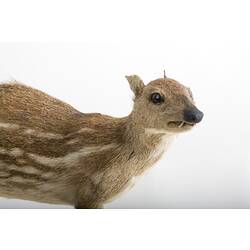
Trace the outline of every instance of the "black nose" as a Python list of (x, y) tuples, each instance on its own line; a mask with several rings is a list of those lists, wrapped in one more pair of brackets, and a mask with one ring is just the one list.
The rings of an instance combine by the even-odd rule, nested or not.
[(184, 111), (184, 119), (186, 122), (193, 123), (198, 123), (202, 120), (204, 115), (203, 112), (202, 112), (196, 108), (191, 108), (193, 109), (188, 109)]

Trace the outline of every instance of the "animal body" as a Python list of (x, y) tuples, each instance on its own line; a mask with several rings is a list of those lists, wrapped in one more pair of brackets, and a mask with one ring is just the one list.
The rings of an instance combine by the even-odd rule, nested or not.
[(134, 108), (129, 116), (121, 118), (116, 118), (96, 113), (86, 114), (78, 111), (67, 104), (40, 91), (18, 83), (0, 84), (0, 197), (23, 199), (54, 204), (68, 204), (78, 208), (100, 208), (130, 187), (136, 178), (144, 174), (153, 164), (159, 160), (172, 141), (176, 134), (189, 130), (197, 123), (202, 120), (203, 114), (195, 106), (191, 91), (176, 81), (165, 77), (151, 82), (147, 85), (136, 75), (126, 77), (134, 94)]

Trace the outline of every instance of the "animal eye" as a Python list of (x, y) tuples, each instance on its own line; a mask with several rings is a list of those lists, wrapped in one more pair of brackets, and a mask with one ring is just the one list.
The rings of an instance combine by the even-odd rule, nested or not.
[(164, 102), (164, 98), (161, 94), (157, 93), (153, 93), (152, 95), (151, 93), (151, 101), (155, 104), (160, 104)]

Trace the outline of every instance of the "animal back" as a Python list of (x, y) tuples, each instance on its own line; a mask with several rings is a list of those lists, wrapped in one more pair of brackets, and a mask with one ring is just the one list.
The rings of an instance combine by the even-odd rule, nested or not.
[(76, 117), (81, 113), (79, 112), (69, 105), (40, 91), (26, 86), (21, 84), (16, 83), (14, 84), (0, 84), (0, 125), (12, 127), (20, 125), (38, 129), (45, 130), (52, 132), (61, 132), (67, 129)]

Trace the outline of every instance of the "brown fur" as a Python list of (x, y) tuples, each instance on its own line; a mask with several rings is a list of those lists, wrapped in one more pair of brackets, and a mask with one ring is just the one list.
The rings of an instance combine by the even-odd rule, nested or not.
[[(40, 91), (18, 83), (0, 85), (0, 196), (11, 198), (16, 198), (56, 204), (69, 204), (79, 208), (99, 208), (111, 200), (131, 185), (134, 178), (140, 176), (156, 162), (160, 159), (164, 151), (165, 145), (170, 143), (175, 134), (191, 129), (193, 124), (186, 124), (182, 128), (178, 127), (179, 122), (183, 120), (183, 110), (188, 107), (194, 107), (194, 103), (190, 94), (190, 90), (172, 79), (164, 78), (156, 80), (145, 86), (142, 80), (137, 76), (129, 76), (127, 78), (135, 95), (135, 102), (133, 112), (128, 116), (121, 119), (99, 114), (84, 114), (76, 110), (69, 105)], [(149, 99), (150, 94), (156, 91), (165, 96), (165, 103), (161, 105), (154, 105)]]

